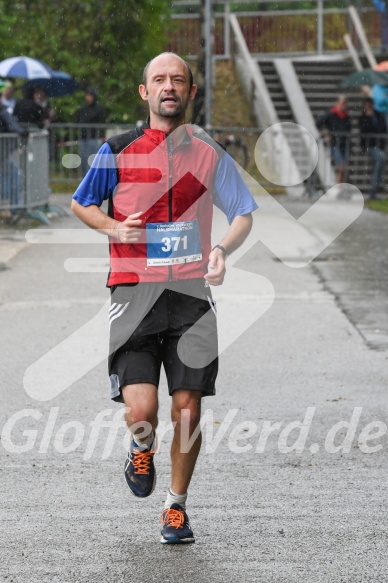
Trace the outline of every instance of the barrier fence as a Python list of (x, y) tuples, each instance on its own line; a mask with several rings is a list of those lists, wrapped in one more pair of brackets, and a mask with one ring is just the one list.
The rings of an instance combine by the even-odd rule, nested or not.
[(30, 132), (28, 138), (22, 138), (14, 133), (0, 134), (0, 165), (1, 183), (0, 210), (12, 213), (29, 212), (48, 203), (49, 190), (48, 143), (48, 134), (46, 130)]
[[(106, 124), (95, 126), (75, 126), (75, 124), (53, 124), (49, 131), (45, 130), (30, 133), (28, 139), (22, 140), (17, 134), (0, 134), (0, 162), (1, 182), (0, 211), (29, 212), (49, 204), (49, 182), (53, 185), (59, 181), (65, 181), (62, 192), (72, 192), (81, 180), (83, 175), (81, 156), (85, 154), (83, 142), (91, 140), (93, 148), (89, 156), (94, 154), (105, 139), (128, 130), (129, 126), (121, 126)], [(213, 127), (210, 133), (214, 139), (220, 142), (241, 167), (270, 193), (282, 192), (281, 186), (276, 185), (267, 177), (271, 175), (271, 165), (275, 156), (281, 157), (282, 153), (269, 151), (265, 153), (268, 162), (266, 167), (257, 167), (255, 157), (255, 147), (263, 130), (259, 128), (221, 127)], [(348, 138), (345, 149), (348, 171), (345, 178), (366, 194), (369, 190), (373, 171), (376, 167), (371, 154), (360, 149), (360, 134), (353, 132)], [(319, 180), (315, 171), (304, 182), (305, 194), (312, 195), (325, 191), (332, 186), (333, 164), (328, 157), (323, 179)], [(366, 148), (379, 147), (383, 153), (386, 148), (384, 137), (380, 134), (364, 135)], [(301, 174), (305, 173), (306, 160), (304, 155), (294, 151), (294, 145), (292, 151), (294, 162), (300, 167)], [(380, 174), (385, 163), (385, 153), (379, 160)], [(332, 147), (326, 135), (323, 139), (327, 147)], [(283, 163), (286, 168), (291, 166), (284, 155)]]
[(94, 155), (105, 140), (113, 136), (124, 132), (134, 128), (134, 125), (90, 124), (74, 124), (54, 123), (50, 128), (49, 134), (50, 146), (50, 181), (54, 183), (66, 181), (80, 181), (89, 168), (88, 158)]
[[(85, 155), (85, 147), (83, 138), (90, 138), (90, 150), (86, 151), (87, 156), (93, 155), (104, 140), (114, 135), (122, 133), (136, 126), (103, 124), (96, 126), (81, 126), (74, 124), (53, 124), (50, 133), (51, 146), (50, 179), (51, 183), (68, 181), (74, 190), (89, 166), (86, 159), (87, 168), (82, 169), (82, 159)], [(258, 128), (224, 127), (213, 127), (208, 133), (216, 140), (220, 142), (241, 167), (256, 180), (271, 192), (279, 192), (279, 188), (272, 183), (261, 170), (266, 168), (258, 169), (255, 158), (255, 146), (264, 129)], [(349, 180), (356, 185), (367, 191), (371, 164), (369, 155), (361, 153), (360, 144), (360, 134), (356, 131), (351, 133), (347, 142), (345, 156), (349, 161)], [(318, 181), (315, 171), (306, 181), (306, 185), (311, 185), (312, 190), (330, 188), (333, 184), (333, 165), (328, 157), (323, 169), (323, 179)], [(285, 169), (282, 175), (285, 183), (290, 183), (294, 171), (288, 161), (290, 153), (275, 152), (267, 151), (267, 176), (274, 174), (270, 166), (274, 164), (274, 157), (280, 158)], [(297, 141), (290, 144), (294, 161), (302, 175), (306, 175), (306, 152), (301, 145), (301, 151), (297, 150)], [(326, 133), (321, 139), (330, 151), (329, 137)], [(368, 135), (367, 140), (381, 139), (381, 135)], [(290, 169), (288, 177), (286, 168)]]
[(26, 143), (20, 140), (18, 134), (0, 134), (0, 163), (1, 185), (0, 210), (14, 210), (20, 208), (25, 202), (25, 189), (23, 189), (21, 178), (23, 174), (23, 169), (22, 165), (25, 160), (24, 152), (26, 148)]

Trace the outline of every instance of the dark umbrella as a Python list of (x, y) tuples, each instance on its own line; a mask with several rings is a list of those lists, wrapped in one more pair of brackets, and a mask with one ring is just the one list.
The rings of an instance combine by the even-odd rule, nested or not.
[(372, 70), (371, 68), (360, 70), (349, 75), (342, 80), (340, 84), (341, 87), (346, 88), (366, 86), (381, 85), (388, 85), (388, 74)]
[(53, 71), (51, 78), (38, 78), (28, 81), (23, 87), (26, 91), (39, 87), (43, 89), (48, 97), (58, 97), (72, 94), (80, 88), (79, 83), (74, 80), (69, 74), (59, 71)]

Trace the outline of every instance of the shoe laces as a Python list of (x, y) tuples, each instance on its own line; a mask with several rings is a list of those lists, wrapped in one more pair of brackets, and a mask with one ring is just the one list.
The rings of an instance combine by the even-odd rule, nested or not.
[(163, 511), (160, 516), (160, 520), (162, 524), (166, 524), (173, 527), (178, 528), (182, 527), (184, 523), (184, 515), (183, 511), (174, 509), (172, 508), (168, 508)]
[(135, 474), (141, 474), (145, 475), (149, 474), (150, 466), (153, 454), (154, 453), (148, 450), (146, 451), (134, 451), (133, 454), (132, 463), (135, 468)]

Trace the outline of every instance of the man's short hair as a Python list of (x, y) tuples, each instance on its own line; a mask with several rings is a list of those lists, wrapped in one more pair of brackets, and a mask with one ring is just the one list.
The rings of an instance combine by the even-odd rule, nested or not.
[(176, 57), (181, 60), (181, 61), (185, 66), (188, 72), (189, 76), (189, 80), (190, 90), (194, 84), (194, 80), (192, 70), (188, 63), (178, 55), (176, 53), (166, 51), (168, 52), (165, 52), (161, 53), (149, 61), (146, 65), (143, 71), (143, 83), (146, 87), (147, 81), (147, 76), (149, 67), (155, 58), (156, 58), (162, 55), (172, 55)]

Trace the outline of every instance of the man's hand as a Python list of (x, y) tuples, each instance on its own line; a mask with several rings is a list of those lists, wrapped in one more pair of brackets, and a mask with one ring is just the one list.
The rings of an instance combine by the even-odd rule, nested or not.
[(208, 272), (204, 277), (208, 282), (211, 285), (217, 286), (223, 283), (226, 271), (225, 264), (225, 260), (224, 255), (221, 249), (216, 248), (210, 253), (209, 257)]
[(139, 218), (142, 214), (142, 211), (129, 215), (126, 220), (117, 224), (116, 236), (117, 240), (123, 243), (136, 243), (139, 239), (142, 232), (141, 228), (142, 224), (142, 220)]

